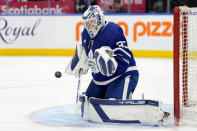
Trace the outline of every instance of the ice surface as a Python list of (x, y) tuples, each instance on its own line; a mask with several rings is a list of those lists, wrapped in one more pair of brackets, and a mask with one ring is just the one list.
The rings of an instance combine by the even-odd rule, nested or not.
[[(126, 130), (130, 131), (141, 130), (148, 131), (153, 130), (168, 131), (177, 130), (182, 131), (189, 130), (193, 131), (197, 129), (193, 127), (178, 127), (172, 126), (162, 127), (142, 126), (138, 125), (134, 126), (124, 126), (120, 125), (114, 126), (96, 126), (96, 123), (93, 127), (91, 123), (83, 121), (79, 116), (71, 117), (72, 119), (76, 120), (76, 123), (65, 123), (65, 119), (68, 119), (69, 114), (66, 115), (64, 111), (65, 107), (70, 107), (66, 110), (71, 110), (76, 98), (77, 78), (65, 74), (60, 78), (58, 79), (54, 77), (54, 72), (59, 71), (64, 72), (67, 64), (71, 59), (71, 57), (22, 57), (1, 56), (0, 59), (0, 131), (60, 131), (70, 130), (68, 131), (82, 130), (86, 131), (91, 130), (99, 131), (98, 130), (112, 131)], [(138, 58), (136, 60), (140, 75), (139, 83), (134, 94), (133, 98), (141, 98), (143, 92), (146, 99), (152, 99), (161, 100), (165, 104), (173, 104), (173, 78), (172, 59), (160, 59)], [(44, 124), (38, 121), (35, 121), (35, 116), (44, 111), (49, 111), (46, 113), (55, 119), (51, 125)], [(82, 76), (81, 91), (85, 91), (91, 79), (89, 71), (86, 76)], [(84, 122), (84, 126), (78, 126), (79, 122)], [(47, 119), (47, 117), (40, 117), (40, 119)], [(52, 114), (58, 114), (58, 117), (54, 115)], [(42, 116), (46, 116), (46, 114), (42, 114)], [(54, 109), (60, 109), (58, 110), (52, 110)]]
[[(33, 114), (32, 116), (32, 120), (39, 123), (51, 126), (58, 126), (83, 127), (123, 127), (134, 127), (138, 126), (145, 127), (156, 127), (160, 126), (164, 127), (168, 127), (174, 125), (171, 123), (174, 123), (172, 117), (169, 117), (168, 120), (164, 121), (166, 122), (162, 124), (151, 124), (145, 124), (127, 123), (102, 123), (102, 124), (86, 121), (81, 118), (80, 113), (80, 112), (77, 113), (73, 110), (75, 110), (75, 105), (65, 105), (67, 106), (54, 107), (42, 110)], [(163, 110), (168, 112), (172, 114), (173, 117), (173, 110), (172, 105), (162, 105)]]

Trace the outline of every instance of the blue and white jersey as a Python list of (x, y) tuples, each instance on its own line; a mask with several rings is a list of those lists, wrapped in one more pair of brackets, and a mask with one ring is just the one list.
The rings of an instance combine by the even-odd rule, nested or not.
[[(86, 29), (84, 28), (82, 35), (82, 44), (88, 57), (88, 62), (92, 72), (93, 80), (97, 85), (105, 85), (120, 77), (125, 77), (129, 75), (133, 75), (138, 74), (137, 68), (136, 67), (136, 63), (133, 56), (132, 52), (129, 50), (125, 36), (124, 36), (122, 28), (116, 24), (111, 22), (108, 22), (100, 31), (95, 38), (91, 39)], [(96, 49), (98, 49), (102, 47), (103, 46), (109, 46), (114, 52), (114, 57), (118, 64), (117, 70), (116, 71), (113, 75), (109, 76), (105, 76), (101, 74), (98, 67), (97, 66), (94, 54)]]

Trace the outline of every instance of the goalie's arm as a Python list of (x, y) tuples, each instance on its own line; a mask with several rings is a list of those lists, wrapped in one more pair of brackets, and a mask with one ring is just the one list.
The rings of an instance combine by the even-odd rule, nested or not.
[(80, 70), (82, 70), (82, 74), (86, 74), (87, 73), (89, 68), (88, 63), (88, 59), (86, 55), (85, 51), (82, 45), (81, 44), (77, 44), (76, 47), (75, 53), (72, 59), (69, 63), (65, 71), (65, 73), (73, 75), (77, 75), (78, 74)]
[(129, 49), (125, 47), (119, 47), (113, 50), (115, 57), (116, 60), (119, 61), (119, 64), (128, 66), (129, 64), (129, 62), (132, 57), (132, 55)]
[(115, 35), (112, 38), (110, 43), (112, 44), (109, 46), (113, 47), (113, 51), (115, 56), (114, 57), (118, 63), (118, 67), (117, 72), (124, 72), (128, 67), (131, 63), (129, 62), (131, 62), (133, 58), (134, 60), (132, 52), (129, 50), (126, 38), (125, 38), (122, 28), (118, 28), (116, 31)]

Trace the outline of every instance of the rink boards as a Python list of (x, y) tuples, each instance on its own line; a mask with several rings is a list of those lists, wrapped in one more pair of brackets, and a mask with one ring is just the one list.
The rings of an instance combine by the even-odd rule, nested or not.
[[(81, 42), (81, 34), (83, 30), (83, 22), (80, 14), (76, 15), (44, 15), (31, 16), (27, 15), (9, 16), (0, 16), (0, 55), (26, 55), (57, 56), (71, 56), (74, 54), (76, 43)], [(106, 14), (107, 19), (121, 26), (127, 39), (129, 47), (133, 52), (135, 57), (159, 57), (170, 58), (172, 57), (173, 39), (173, 18), (172, 14), (138, 14), (140, 15), (132, 14), (124, 14), (120, 15), (112, 14)]]

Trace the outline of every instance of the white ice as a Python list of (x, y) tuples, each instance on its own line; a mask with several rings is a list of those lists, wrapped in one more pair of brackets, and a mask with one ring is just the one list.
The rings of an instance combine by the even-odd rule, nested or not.
[[(25, 57), (1, 56), (0, 59), (0, 131), (64, 131), (68, 130), (72, 131), (77, 130), (82, 130), (86, 131), (93, 130), (97, 131), (101, 129), (107, 131), (131, 130), (133, 131), (137, 130), (148, 131), (152, 130), (169, 131), (178, 131), (189, 130), (193, 131), (197, 129), (194, 127), (178, 127), (174, 126), (166, 127), (142, 127), (138, 126), (124, 127), (106, 127), (101, 125), (97, 127), (79, 127), (57, 126), (50, 126), (39, 123), (32, 120), (32, 115), (42, 110), (47, 109), (69, 105), (75, 104), (77, 85), (77, 78), (65, 74), (60, 78), (58, 79), (54, 77), (54, 72), (59, 71), (64, 72), (66, 66), (71, 59), (71, 57), (31, 57), (27, 56)], [(134, 94), (133, 99), (141, 98), (143, 92), (145, 99), (152, 99), (161, 100), (165, 104), (173, 104), (173, 63), (172, 59), (159, 59), (141, 58), (137, 58), (136, 60), (138, 68), (140, 72), (140, 76), (139, 83)], [(82, 77), (82, 82), (81, 91), (85, 91), (91, 79), (90, 71), (88, 74)]]

